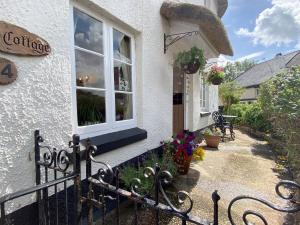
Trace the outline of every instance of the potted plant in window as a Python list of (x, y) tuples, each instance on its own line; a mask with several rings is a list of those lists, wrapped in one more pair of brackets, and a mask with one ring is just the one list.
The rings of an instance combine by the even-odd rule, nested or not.
[(186, 73), (189, 74), (193, 74), (197, 72), (198, 70), (202, 71), (203, 70), (206, 63), (203, 50), (196, 47), (192, 47), (189, 51), (184, 51), (179, 53), (175, 61), (175, 65), (180, 68)]
[(208, 74), (207, 79), (208, 82), (213, 84), (214, 85), (218, 85), (222, 83), (224, 79), (225, 76), (223, 67), (215, 66), (213, 66)]
[(203, 133), (205, 141), (208, 147), (217, 148), (218, 148), (221, 138), (221, 132), (217, 131), (213, 131), (210, 129), (206, 129)]

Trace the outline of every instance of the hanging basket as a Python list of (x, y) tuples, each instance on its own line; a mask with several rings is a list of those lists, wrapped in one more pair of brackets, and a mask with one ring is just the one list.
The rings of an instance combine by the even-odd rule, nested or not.
[(191, 159), (192, 161), (192, 156), (190, 156), (185, 159), (184, 157), (174, 157), (174, 161), (177, 166), (177, 172), (181, 175), (186, 175), (188, 172), (190, 167)]
[(215, 85), (219, 85), (223, 82), (223, 78), (213, 78), (211, 81), (212, 84)]
[(181, 66), (186, 74), (192, 74), (196, 73), (199, 69), (200, 68), (200, 64), (199, 60), (194, 60), (194, 61), (187, 64), (182, 64)]

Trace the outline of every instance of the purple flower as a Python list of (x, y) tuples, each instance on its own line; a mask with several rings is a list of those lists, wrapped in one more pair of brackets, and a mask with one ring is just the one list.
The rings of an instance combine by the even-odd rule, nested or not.
[(189, 156), (192, 155), (193, 151), (192, 152), (192, 147), (193, 146), (189, 145), (186, 150), (187, 150), (187, 153)]

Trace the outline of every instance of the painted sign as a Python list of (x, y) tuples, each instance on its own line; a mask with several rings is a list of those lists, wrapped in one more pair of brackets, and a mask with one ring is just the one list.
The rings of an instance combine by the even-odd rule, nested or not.
[(13, 54), (22, 55), (27, 55), (38, 56), (47, 55), (52, 51), (47, 41), (36, 35), (31, 33), (24, 29), (15, 25), (2, 21), (0, 21), (0, 51)]
[(0, 85), (3, 85), (11, 83), (16, 80), (17, 76), (17, 70), (15, 64), (9, 60), (4, 58), (0, 58)]

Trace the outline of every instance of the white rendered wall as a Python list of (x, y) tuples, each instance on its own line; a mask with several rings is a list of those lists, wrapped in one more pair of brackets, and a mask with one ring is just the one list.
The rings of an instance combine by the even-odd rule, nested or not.
[(0, 57), (4, 57), (9, 59), (15, 63), (18, 71), (18, 78), (14, 83), (4, 86), (0, 86), (0, 181), (0, 197), (7, 193), (16, 191), (33, 185), (35, 181), (34, 154), (34, 129), (40, 129), (45, 135), (45, 139), (50, 140), (50, 144), (58, 146), (66, 145), (72, 134), (71, 101), (71, 71), (69, 31), (69, 2), (60, 0), (49, 0), (45, 1), (37, 0), (26, 1), (8, 0), (0, 1), (0, 20), (8, 22), (22, 27), (40, 36), (50, 43), (52, 50), (50, 55), (43, 57), (23, 57), (0, 53)]
[[(40, 128), (42, 134), (50, 145), (58, 147), (65, 147), (73, 134), (74, 126), (72, 117), (71, 64), (70, 26), (69, 14), (70, 4), (69, 0), (32, 0), (28, 1), (2, 0), (0, 4), (0, 19), (22, 27), (48, 41), (52, 49), (51, 55), (43, 57), (22, 57), (0, 53), (0, 57), (8, 58), (16, 64), (18, 71), (18, 79), (12, 84), (5, 86), (0, 86), (0, 174), (0, 196), (34, 185), (35, 179), (33, 131)], [(175, 51), (179, 51), (190, 48), (194, 43), (204, 48), (208, 57), (214, 57), (216, 53), (205, 43), (201, 37), (193, 37), (189, 40), (183, 41), (171, 47), (167, 54), (163, 54), (163, 33), (169, 33), (171, 24), (160, 15), (160, 8), (162, 0), (145, 1), (127, 0), (122, 1), (114, 0), (84, 0), (76, 1), (79, 5), (84, 2), (84, 7), (90, 8), (93, 13), (98, 13), (102, 15), (135, 34), (137, 89), (137, 126), (148, 131), (148, 136), (146, 140), (103, 154), (96, 158), (115, 166), (148, 150), (158, 147), (160, 141), (172, 137), (172, 121), (173, 63)], [(207, 123), (199, 118), (198, 106), (196, 104), (188, 117), (193, 119), (188, 128), (194, 131)], [(196, 90), (189, 89), (191, 102), (201, 102), (197, 100), (199, 95)], [(20, 207), (27, 203), (23, 200), (22, 204), (16, 203), (15, 207)], [(217, 90), (213, 90), (211, 96), (217, 95)], [(84, 162), (81, 168), (84, 174)], [(193, 79), (193, 86), (197, 85)]]

